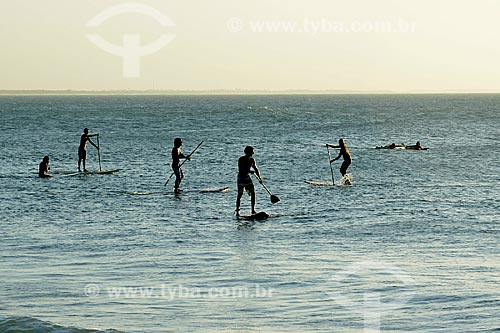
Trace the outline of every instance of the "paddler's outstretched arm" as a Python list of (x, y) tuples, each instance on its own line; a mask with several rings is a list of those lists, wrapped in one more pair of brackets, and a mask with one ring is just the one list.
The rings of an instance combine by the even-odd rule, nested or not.
[(340, 151), (337, 157), (331, 160), (330, 163), (330, 164), (339, 159), (340, 159), (340, 158), (342, 155), (342, 151)]
[(96, 149), (100, 149), (99, 148), (90, 138), (92, 136), (96, 136), (99, 134), (95, 134), (93, 135), (89, 135), (87, 139), (89, 143), (91, 143)]

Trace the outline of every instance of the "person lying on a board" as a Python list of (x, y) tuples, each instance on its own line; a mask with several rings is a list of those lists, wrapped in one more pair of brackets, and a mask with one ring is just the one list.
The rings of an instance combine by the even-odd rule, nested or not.
[(89, 129), (85, 127), (84, 132), (81, 136), (78, 152), (79, 159), (78, 160), (78, 172), (81, 172), (81, 163), (83, 160), (83, 164), (84, 172), (88, 172), (86, 168), (86, 161), (87, 145), (87, 141), (91, 143), (96, 149), (99, 149), (97, 145), (92, 142), (90, 138), (98, 135), (99, 134), (95, 134), (89, 135)]
[(244, 150), (245, 155), (240, 157), (238, 161), (238, 168), (237, 185), (238, 193), (236, 203), (236, 208), (235, 210), (236, 216), (239, 216), (241, 200), (244, 190), (250, 195), (251, 199), (251, 207), (252, 215), (256, 214), (255, 207), (256, 197), (255, 190), (250, 174), (255, 174), (258, 178), (260, 182), (261, 180), (260, 173), (256, 165), (256, 162), (253, 156), (254, 152), (254, 148), (251, 146), (247, 146)]
[(182, 143), (182, 142), (181, 138), (175, 138), (174, 141), (174, 146), (171, 153), (172, 157), (172, 168), (174, 173), (176, 177), (174, 188), (174, 193), (178, 193), (182, 191), (180, 188), (180, 184), (184, 176), (183, 172), (180, 166), (180, 159), (185, 159), (190, 160), (190, 157), (183, 154), (181, 149)]
[(406, 149), (417, 150), (424, 150), (429, 148), (423, 148), (418, 140), (415, 145), (409, 145), (405, 147)]
[(53, 176), (47, 173), (50, 170), (49, 163), (49, 156), (45, 156), (42, 161), (39, 165), (39, 177), (42, 178), (48, 178)]
[(376, 149), (394, 149), (398, 148), (403, 149), (406, 147), (404, 143), (403, 143), (396, 145), (395, 143), (391, 143), (391, 144), (384, 146), (377, 146)]
[(339, 146), (328, 145), (329, 147), (336, 148), (340, 148), (340, 151), (338, 156), (330, 161), (330, 164), (337, 160), (341, 157), (343, 157), (344, 161), (341, 166), (340, 171), (343, 177), (347, 173), (347, 169), (350, 165), (352, 163), (352, 159), (348, 148), (345, 143), (345, 142), (342, 138), (340, 139), (339, 140)]

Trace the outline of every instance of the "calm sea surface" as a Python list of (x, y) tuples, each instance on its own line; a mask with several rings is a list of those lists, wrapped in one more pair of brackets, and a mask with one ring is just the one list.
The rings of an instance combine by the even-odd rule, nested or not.
[[(352, 96), (0, 96), (0, 144), (1, 148), (0, 191), (0, 332), (88, 332), (93, 329), (127, 332), (478, 332), (500, 332), (500, 95), (370, 95)], [(237, 221), (233, 215), (235, 209), (237, 160), (246, 145), (255, 146), (255, 157), (265, 183), (282, 201), (273, 206), (266, 191), (256, 182), (257, 210), (272, 214), (268, 220), (254, 223)], [(35, 172), (44, 155), (50, 155), (52, 171), (76, 171), (79, 138), (85, 126), (99, 135), (103, 170), (123, 169), (112, 175), (57, 175), (51, 179), (39, 179)], [(305, 181), (331, 181), (325, 143), (335, 144), (342, 136), (352, 153), (352, 186), (310, 187)], [(183, 195), (173, 195), (172, 184), (162, 186), (171, 173), (170, 151), (175, 137), (182, 137), (184, 153), (205, 142), (184, 166)], [(428, 151), (372, 149), (392, 142), (412, 144), (419, 140)], [(98, 169), (97, 150), (88, 146), (88, 169)], [(227, 193), (198, 193), (199, 189), (229, 187)], [(250, 200), (245, 194), (241, 211), (250, 213)], [(336, 184), (341, 180), (338, 161), (333, 164)]]

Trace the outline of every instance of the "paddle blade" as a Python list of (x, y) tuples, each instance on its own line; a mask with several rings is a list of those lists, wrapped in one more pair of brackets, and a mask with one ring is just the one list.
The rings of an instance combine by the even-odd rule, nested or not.
[(272, 204), (275, 204), (279, 202), (281, 200), (275, 195), (271, 195), (270, 199), (271, 199)]

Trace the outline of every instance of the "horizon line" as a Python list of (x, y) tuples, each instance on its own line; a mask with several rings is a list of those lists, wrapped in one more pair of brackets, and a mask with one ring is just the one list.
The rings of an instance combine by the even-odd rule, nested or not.
[(205, 90), (187, 89), (119, 89), (97, 90), (75, 89), (0, 89), (0, 95), (98, 95), (343, 95), (357, 95), (370, 94), (389, 95), (438, 94), (500, 94), (500, 90), (483, 90), (473, 91), (448, 89), (450, 90), (428, 91), (423, 90), (405, 91), (381, 90), (346, 90), (326, 89), (322, 90), (308, 89), (289, 89), (279, 90), (257, 89), (209, 89)]

